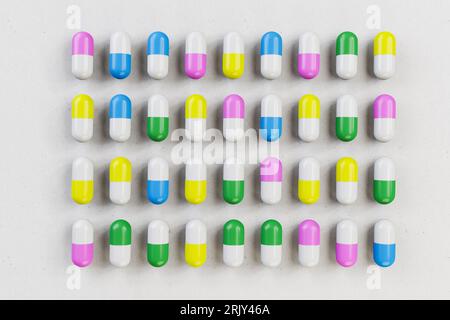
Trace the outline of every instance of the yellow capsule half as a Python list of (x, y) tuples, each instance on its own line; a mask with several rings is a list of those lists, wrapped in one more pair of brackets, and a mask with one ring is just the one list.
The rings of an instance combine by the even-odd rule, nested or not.
[(338, 160), (336, 167), (336, 181), (345, 182), (357, 182), (358, 180), (358, 166), (356, 161), (352, 158), (348, 157), (345, 157)]
[(307, 94), (302, 97), (299, 101), (298, 106), (298, 132), (300, 139), (306, 142), (310, 142), (314, 141), (319, 137), (320, 129), (320, 101), (318, 97), (311, 94)]
[(374, 40), (374, 55), (396, 55), (396, 41), (395, 37), (392, 33), (385, 31), (377, 34)]
[(226, 35), (224, 39), (223, 48), (223, 74), (227, 77), (232, 79), (236, 79), (241, 77), (244, 72), (244, 43), (240, 35), (235, 32), (231, 32)]

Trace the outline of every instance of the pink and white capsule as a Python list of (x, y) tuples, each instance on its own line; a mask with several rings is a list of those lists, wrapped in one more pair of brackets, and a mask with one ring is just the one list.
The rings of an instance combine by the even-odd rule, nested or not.
[(226, 140), (232, 142), (240, 140), (244, 135), (244, 128), (245, 106), (245, 102), (241, 96), (236, 94), (232, 94), (227, 96), (224, 100), (223, 105), (223, 133)]
[(78, 220), (73, 224), (72, 229), (72, 260), (73, 264), (79, 267), (87, 267), (92, 263), (94, 250), (94, 230), (92, 225), (89, 221), (85, 220)]
[(300, 264), (306, 267), (311, 267), (315, 266), (319, 263), (320, 253), (320, 227), (318, 223), (312, 219), (308, 219), (300, 223), (298, 229), (298, 258)]
[(349, 220), (344, 220), (338, 223), (336, 231), (336, 259), (337, 263), (344, 267), (350, 267), (354, 265), (357, 261), (358, 251), (358, 237), (357, 226), (353, 221)]
[(297, 68), (298, 73), (302, 78), (307, 79), (312, 79), (316, 77), (319, 73), (320, 69), (320, 41), (316, 34), (310, 32), (306, 32), (301, 35), (299, 41)]
[(92, 76), (93, 72), (94, 41), (92, 36), (87, 32), (78, 32), (73, 36), (72, 41), (72, 74), (77, 78), (81, 80), (85, 80)]
[(264, 203), (270, 204), (274, 204), (278, 203), (281, 199), (282, 193), (282, 161), (274, 157), (269, 157), (261, 162), (260, 167), (261, 198)]
[(199, 79), (203, 77), (206, 72), (207, 58), (207, 48), (206, 41), (203, 35), (199, 32), (191, 32), (186, 39), (185, 50), (184, 67), (185, 73), (189, 78), (194, 79)]
[(374, 135), (375, 139), (381, 142), (387, 142), (393, 139), (395, 133), (396, 111), (396, 101), (394, 97), (390, 95), (386, 94), (382, 94), (377, 97), (374, 102), (373, 108), (374, 126)]

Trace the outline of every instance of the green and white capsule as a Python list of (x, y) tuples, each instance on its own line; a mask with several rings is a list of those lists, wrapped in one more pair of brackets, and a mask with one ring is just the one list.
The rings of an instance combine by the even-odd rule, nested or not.
[(358, 130), (358, 108), (356, 99), (350, 95), (344, 95), (338, 98), (336, 108), (336, 135), (338, 139), (342, 141), (347, 142), (354, 140), (357, 136)]
[(164, 140), (167, 138), (169, 131), (169, 108), (167, 99), (163, 95), (155, 94), (150, 97), (148, 101), (147, 129), (147, 135), (151, 140), (159, 142)]
[(112, 265), (119, 267), (124, 267), (128, 265), (131, 258), (131, 254), (132, 232), (131, 226), (126, 220), (120, 219), (113, 222), (110, 227), (109, 239), (110, 249), (110, 261)]
[(262, 224), (261, 229), (261, 259), (262, 263), (266, 266), (272, 267), (276, 267), (280, 265), (282, 257), (282, 226), (278, 221), (274, 220), (267, 220)]
[(244, 166), (242, 162), (235, 158), (230, 158), (225, 161), (223, 169), (223, 197), (225, 201), (230, 204), (238, 204), (243, 200), (244, 196)]
[(148, 224), (147, 252), (147, 259), (150, 265), (154, 267), (160, 267), (164, 266), (167, 262), (169, 258), (169, 229), (168, 225), (163, 221), (159, 220), (155, 220)]
[(396, 184), (395, 167), (394, 163), (391, 159), (384, 157), (376, 160), (374, 167), (373, 195), (374, 199), (381, 204), (389, 204), (394, 200), (396, 191)]
[(244, 244), (245, 234), (244, 225), (238, 220), (233, 219), (225, 223), (223, 229), (223, 260), (226, 265), (233, 267), (237, 267), (241, 266), (244, 260)]
[(337, 37), (336, 44), (336, 72), (338, 76), (342, 79), (347, 80), (353, 78), (357, 74), (358, 58), (358, 38), (354, 33), (350, 32), (343, 32)]

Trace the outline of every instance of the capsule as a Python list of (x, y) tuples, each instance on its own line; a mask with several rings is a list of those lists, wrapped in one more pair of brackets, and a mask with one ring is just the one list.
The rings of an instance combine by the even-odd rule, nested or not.
[(267, 220), (262, 224), (261, 229), (261, 259), (262, 263), (266, 266), (272, 267), (276, 267), (280, 265), (282, 257), (282, 226), (278, 221), (274, 220)]
[(154, 79), (160, 80), (166, 77), (168, 73), (169, 61), (169, 41), (168, 37), (165, 33), (161, 32), (155, 32), (149, 35), (147, 46), (147, 71), (150, 77)]
[(197, 142), (202, 141), (206, 131), (207, 105), (207, 103), (204, 97), (198, 94), (193, 94), (186, 99), (185, 106), (185, 113), (186, 137), (191, 141)]
[(336, 44), (336, 72), (338, 76), (342, 79), (347, 80), (352, 78), (356, 75), (357, 71), (358, 61), (358, 38), (354, 33), (350, 32), (343, 32), (337, 37)]
[(244, 43), (241, 37), (238, 33), (234, 32), (230, 32), (225, 36), (223, 46), (223, 58), (222, 62), (223, 74), (228, 78), (232, 79), (236, 79), (241, 77), (244, 71)]
[(264, 34), (261, 39), (260, 51), (261, 59), (261, 73), (264, 78), (271, 80), (278, 78), (281, 74), (282, 70), (282, 54), (283, 48), (282, 43), (282, 39), (281, 35), (276, 32), (271, 31)]
[(167, 138), (169, 131), (169, 111), (168, 102), (166, 98), (161, 95), (157, 94), (151, 96), (148, 101), (147, 127), (147, 135), (151, 140), (159, 142), (164, 140)]
[(376, 264), (381, 267), (388, 267), (392, 265), (395, 261), (396, 251), (395, 232), (393, 224), (387, 220), (380, 220), (375, 224), (374, 231), (373, 258)]
[(72, 260), (73, 264), (79, 267), (86, 267), (90, 265), (93, 261), (94, 249), (94, 230), (92, 225), (89, 221), (85, 220), (78, 220), (73, 224), (72, 229)]
[(131, 132), (131, 125), (132, 105), (131, 101), (128, 96), (123, 94), (119, 94), (112, 97), (110, 102), (109, 111), (109, 131), (111, 139), (112, 139), (118, 142), (124, 142), (130, 138)]
[(224, 100), (223, 105), (223, 133), (226, 140), (232, 142), (238, 141), (244, 137), (244, 129), (245, 107), (245, 102), (241, 96), (236, 94), (232, 94), (227, 96)]
[(242, 162), (234, 158), (230, 158), (225, 161), (223, 169), (223, 197), (225, 201), (230, 204), (238, 204), (243, 200), (244, 196), (244, 166)]
[(91, 97), (85, 94), (79, 94), (73, 98), (71, 105), (72, 105), (71, 111), (72, 115), (72, 135), (77, 141), (81, 142), (85, 142), (91, 139), (93, 135), (94, 102)]
[(109, 71), (112, 77), (119, 79), (125, 79), (130, 75), (131, 71), (131, 43), (130, 38), (128, 34), (124, 32), (116, 32), (111, 36), (110, 41), (109, 67)]
[(76, 203), (81, 204), (86, 204), (90, 203), (93, 197), (94, 193), (94, 167), (92, 162), (88, 159), (83, 157), (79, 157), (73, 161), (72, 166), (72, 177), (71, 188), (72, 198)]
[(382, 94), (375, 99), (373, 107), (374, 127), (374, 136), (376, 140), (383, 142), (387, 142), (394, 138), (395, 132), (396, 110), (396, 101), (394, 97), (390, 95), (386, 94)]
[(120, 219), (115, 221), (111, 224), (109, 233), (110, 255), (110, 263), (117, 267), (124, 267), (128, 265), (130, 261), (131, 257), (132, 231), (131, 226), (126, 220)]
[(159, 205), (167, 201), (169, 194), (169, 169), (167, 161), (165, 159), (158, 157), (149, 160), (148, 165), (147, 195), (148, 199), (151, 203)]
[(376, 160), (374, 167), (373, 195), (374, 199), (381, 204), (389, 204), (394, 200), (396, 191), (396, 184), (395, 167), (394, 162), (390, 159), (384, 157)]
[(207, 169), (205, 164), (199, 161), (190, 160), (186, 163), (185, 180), (185, 197), (188, 202), (192, 204), (199, 204), (205, 201), (207, 194)]
[(319, 73), (320, 69), (320, 43), (319, 39), (316, 34), (310, 32), (306, 32), (300, 36), (299, 42), (298, 53), (297, 65), (298, 73), (302, 78), (307, 79), (312, 79), (316, 77)]
[(269, 157), (261, 162), (260, 167), (261, 198), (264, 203), (270, 204), (274, 204), (278, 203), (281, 199), (282, 191), (282, 161), (274, 157)]
[(316, 96), (311, 94), (307, 94), (302, 97), (299, 101), (298, 106), (298, 134), (301, 140), (307, 142), (311, 142), (317, 140), (319, 136), (320, 130), (320, 100)]
[(92, 36), (87, 32), (79, 32), (74, 34), (72, 40), (72, 74), (77, 78), (81, 80), (87, 79), (91, 77), (93, 73), (94, 40)]
[(207, 231), (206, 227), (204, 223), (198, 220), (191, 220), (186, 226), (185, 253), (185, 259), (187, 264), (193, 267), (199, 267), (203, 265), (206, 261), (207, 255)]
[(233, 219), (225, 223), (223, 229), (223, 260), (226, 265), (233, 267), (238, 267), (242, 265), (244, 260), (244, 244), (245, 234), (244, 225), (238, 220)]
[(394, 75), (395, 71), (396, 45), (396, 41), (395, 36), (391, 33), (386, 31), (378, 33), (374, 40), (374, 73), (377, 78), (385, 80), (390, 78)]
[(110, 165), (109, 171), (110, 179), (110, 188), (109, 192), (111, 201), (116, 204), (126, 204), (130, 199), (131, 193), (131, 189), (132, 169), (131, 162), (127, 159), (123, 157), (118, 157), (111, 160)]
[(344, 267), (350, 267), (354, 265), (357, 261), (358, 251), (358, 237), (357, 226), (353, 221), (349, 220), (344, 220), (338, 223), (336, 231), (336, 259), (337, 263)]
[(299, 163), (298, 180), (298, 197), (300, 201), (306, 204), (314, 204), (319, 200), (320, 196), (320, 166), (319, 162), (315, 159), (311, 157), (303, 158)]
[(184, 65), (184, 69), (185, 73), (189, 78), (194, 79), (199, 79), (203, 77), (206, 72), (207, 58), (207, 48), (206, 41), (203, 35), (199, 32), (193, 32), (188, 35), (186, 41), (185, 48)]
[(262, 99), (261, 106), (260, 129), (260, 133), (262, 138), (267, 141), (270, 142), (276, 141), (281, 138), (282, 130), (282, 100), (277, 96), (272, 94), (266, 96)]
[(318, 223), (311, 219), (302, 221), (299, 225), (298, 230), (298, 258), (300, 264), (306, 267), (311, 267), (315, 266), (319, 263), (320, 255), (320, 227)]
[(357, 162), (353, 159), (349, 157), (345, 157), (338, 160), (336, 167), (336, 197), (338, 202), (342, 204), (351, 204), (355, 202), (357, 198), (358, 190), (358, 167)]
[(161, 267), (165, 265), (168, 261), (169, 257), (169, 229), (168, 225), (163, 221), (159, 220), (155, 220), (148, 224), (147, 252), (147, 259), (150, 265), (154, 267)]
[(357, 136), (358, 130), (358, 108), (356, 100), (353, 96), (349, 95), (344, 95), (339, 97), (337, 101), (336, 112), (336, 135), (338, 139), (342, 141), (347, 142), (354, 140)]

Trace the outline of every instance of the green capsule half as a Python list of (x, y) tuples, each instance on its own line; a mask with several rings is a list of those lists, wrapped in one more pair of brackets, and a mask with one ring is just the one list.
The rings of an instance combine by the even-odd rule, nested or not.
[(388, 158), (381, 158), (376, 160), (374, 168), (373, 195), (375, 201), (381, 204), (388, 204), (392, 202), (395, 198), (396, 190), (396, 186), (395, 169), (394, 164), (392, 160)]
[(159, 220), (155, 220), (148, 224), (147, 252), (147, 259), (150, 265), (156, 267), (160, 267), (164, 266), (167, 262), (169, 258), (169, 229), (168, 225), (163, 221)]
[(236, 159), (227, 159), (224, 164), (223, 173), (223, 195), (224, 201), (230, 204), (238, 204), (243, 200), (244, 196), (244, 168), (243, 164)]
[(110, 261), (114, 266), (121, 267), (127, 266), (130, 263), (131, 255), (132, 231), (131, 226), (127, 221), (121, 219), (115, 221), (111, 224), (109, 233), (110, 255)]
[(342, 141), (347, 142), (354, 140), (357, 136), (358, 130), (358, 109), (356, 100), (353, 96), (349, 95), (345, 95), (338, 98), (336, 108), (336, 135), (338, 139)]
[(339, 34), (336, 40), (336, 55), (358, 55), (358, 40), (357, 35), (351, 32), (347, 31), (340, 34)]
[(150, 139), (154, 141), (160, 142), (167, 138), (169, 131), (169, 116), (168, 101), (164, 96), (160, 95), (154, 95), (149, 98), (148, 103), (147, 128), (147, 134)]

